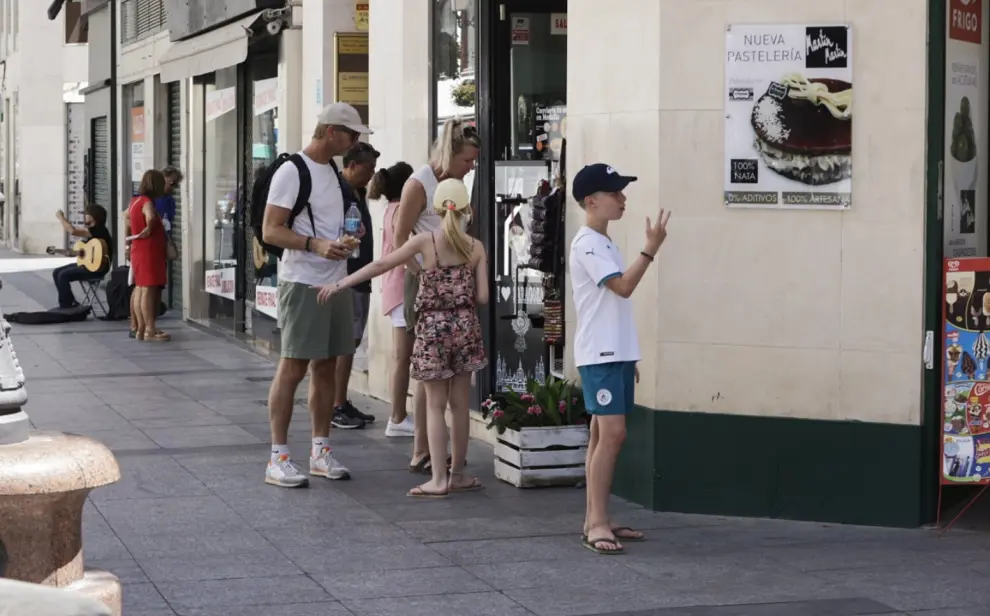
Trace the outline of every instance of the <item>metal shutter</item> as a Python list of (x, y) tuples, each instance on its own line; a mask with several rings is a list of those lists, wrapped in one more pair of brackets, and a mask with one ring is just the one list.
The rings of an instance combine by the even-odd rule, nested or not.
[[(183, 171), (183, 162), (181, 138), (181, 107), (180, 82), (173, 82), (168, 84), (168, 164)], [(170, 307), (174, 309), (181, 309), (183, 284), (182, 277), (182, 207), (181, 190), (173, 194), (176, 202), (176, 209), (172, 236), (178, 250), (179, 258), (172, 262), (170, 277), (169, 302)]]
[(92, 121), (93, 183), (94, 187), (93, 191), (95, 203), (106, 208), (112, 217), (113, 212), (109, 212), (111, 203), (111, 196), (109, 174), (109, 134), (107, 116), (97, 118)]

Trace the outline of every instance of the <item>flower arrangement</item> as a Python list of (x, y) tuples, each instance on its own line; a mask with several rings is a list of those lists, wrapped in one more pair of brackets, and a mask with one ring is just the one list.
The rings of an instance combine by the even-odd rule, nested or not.
[(507, 429), (518, 430), (526, 428), (583, 425), (587, 425), (589, 418), (584, 407), (582, 391), (575, 383), (550, 376), (542, 383), (533, 379), (527, 379), (526, 390), (520, 393), (510, 391), (489, 396), (482, 404), (482, 417), (488, 420), (488, 429), (496, 427), (501, 435)]

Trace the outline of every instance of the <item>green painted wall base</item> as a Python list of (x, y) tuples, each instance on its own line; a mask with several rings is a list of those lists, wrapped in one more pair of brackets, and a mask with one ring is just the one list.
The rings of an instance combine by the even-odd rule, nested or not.
[(628, 417), (627, 440), (617, 468), (614, 493), (658, 511), (774, 518), (914, 528), (930, 521), (931, 507), (922, 484), (932, 474), (923, 472), (924, 465), (938, 462), (923, 462), (921, 427), (915, 426), (659, 411), (639, 407)]

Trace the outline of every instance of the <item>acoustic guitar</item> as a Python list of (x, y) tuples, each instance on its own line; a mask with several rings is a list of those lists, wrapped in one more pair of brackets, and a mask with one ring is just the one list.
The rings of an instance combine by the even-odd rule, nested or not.
[(92, 238), (88, 240), (78, 240), (71, 249), (59, 249), (51, 246), (46, 249), (47, 254), (52, 255), (60, 255), (76, 257), (78, 265), (92, 272), (96, 273), (104, 266), (108, 256), (108, 247), (104, 240), (96, 238)]

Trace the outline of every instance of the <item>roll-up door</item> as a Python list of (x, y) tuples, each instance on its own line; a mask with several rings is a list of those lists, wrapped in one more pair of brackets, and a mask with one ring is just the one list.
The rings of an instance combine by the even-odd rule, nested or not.
[(115, 214), (110, 212), (111, 200), (109, 173), (109, 134), (107, 116), (97, 118), (92, 121), (92, 143), (93, 193), (95, 203), (107, 209), (110, 216)]
[[(181, 134), (181, 105), (180, 82), (168, 83), (168, 156), (169, 164), (185, 172), (183, 165)], [(169, 295), (168, 299), (170, 308), (175, 309), (181, 309), (182, 301), (182, 247), (182, 207), (181, 190), (172, 193), (176, 203), (176, 209), (172, 236), (178, 250), (179, 258), (172, 262), (170, 276)]]

